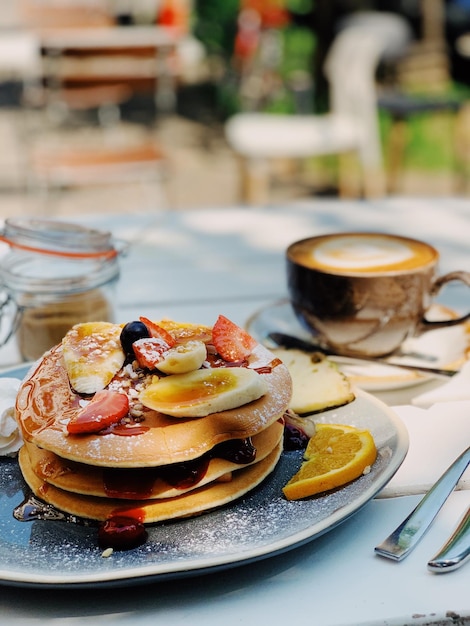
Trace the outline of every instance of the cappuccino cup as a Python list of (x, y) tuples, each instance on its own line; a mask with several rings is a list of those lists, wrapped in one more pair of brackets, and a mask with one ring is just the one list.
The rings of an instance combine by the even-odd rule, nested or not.
[(429, 320), (426, 316), (434, 298), (445, 284), (451, 281), (460, 281), (470, 287), (470, 272), (456, 271), (438, 277), (439, 252), (432, 246), (419, 240), (390, 234), (359, 232), (350, 232), (311, 237), (291, 244), (286, 251), (288, 293), (292, 307), (300, 323), (312, 333), (320, 346), (346, 356), (385, 356), (397, 350), (406, 338), (419, 335), (427, 331), (463, 323), (470, 318), (470, 312), (462, 317), (436, 321)]

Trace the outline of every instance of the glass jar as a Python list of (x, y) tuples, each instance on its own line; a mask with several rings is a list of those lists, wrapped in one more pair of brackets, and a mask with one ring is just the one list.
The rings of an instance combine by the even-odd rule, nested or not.
[(119, 276), (118, 256), (123, 249), (116, 245), (110, 233), (87, 228), (71, 223), (44, 219), (16, 218), (6, 220), (0, 239), (10, 247), (0, 261), (0, 286), (2, 290), (0, 306), (0, 322), (2, 326), (2, 337), (0, 345), (4, 345), (11, 337), (15, 336), (21, 357), (26, 361), (35, 360), (51, 347), (59, 343), (67, 331), (76, 323), (91, 321), (114, 321), (114, 288)]

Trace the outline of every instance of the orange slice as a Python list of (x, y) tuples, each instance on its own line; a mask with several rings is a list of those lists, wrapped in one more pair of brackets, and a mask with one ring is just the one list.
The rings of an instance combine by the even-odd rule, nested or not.
[(301, 499), (327, 491), (344, 485), (361, 476), (375, 461), (377, 452), (374, 440), (370, 432), (366, 430), (359, 430), (351, 426), (335, 424), (316, 424), (316, 433), (309, 441), (300, 470), (290, 479), (283, 489), (284, 494), (288, 500)]

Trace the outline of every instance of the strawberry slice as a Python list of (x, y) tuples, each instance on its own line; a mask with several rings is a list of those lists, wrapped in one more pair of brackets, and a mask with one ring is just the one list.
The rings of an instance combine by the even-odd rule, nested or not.
[(176, 343), (175, 338), (166, 330), (149, 319), (141, 316), (139, 319), (147, 328), (151, 337), (158, 338), (165, 342), (169, 347), (173, 347)]
[(118, 422), (129, 413), (129, 403), (127, 395), (118, 392), (105, 389), (97, 392), (89, 403), (71, 419), (67, 425), (67, 431), (71, 434), (81, 434), (96, 433), (109, 426)]
[(164, 353), (170, 349), (170, 346), (163, 340), (157, 337), (151, 337), (149, 338), (143, 338), (136, 341), (132, 344), (133, 351), (140, 367), (149, 369), (151, 370), (156, 368), (161, 360)]
[(212, 330), (212, 342), (219, 355), (225, 360), (231, 362), (242, 360), (249, 356), (257, 343), (255, 339), (249, 335), (246, 331), (222, 315), (219, 316)]

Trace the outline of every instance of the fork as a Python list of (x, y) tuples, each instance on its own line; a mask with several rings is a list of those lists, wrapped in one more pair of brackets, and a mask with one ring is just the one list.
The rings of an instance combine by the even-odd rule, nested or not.
[[(447, 499), (470, 462), (470, 446), (455, 460), (427, 493), (408, 517), (380, 544), (375, 547), (375, 551), (378, 555), (399, 561), (407, 556), (426, 532), (437, 514)], [(470, 521), (466, 521), (467, 525), (470, 525)]]
[(470, 557), (470, 507), (469, 507), (449, 539), (432, 559), (428, 561), (428, 569), (433, 572), (438, 573), (444, 573), (448, 571), (452, 571), (462, 566)]

